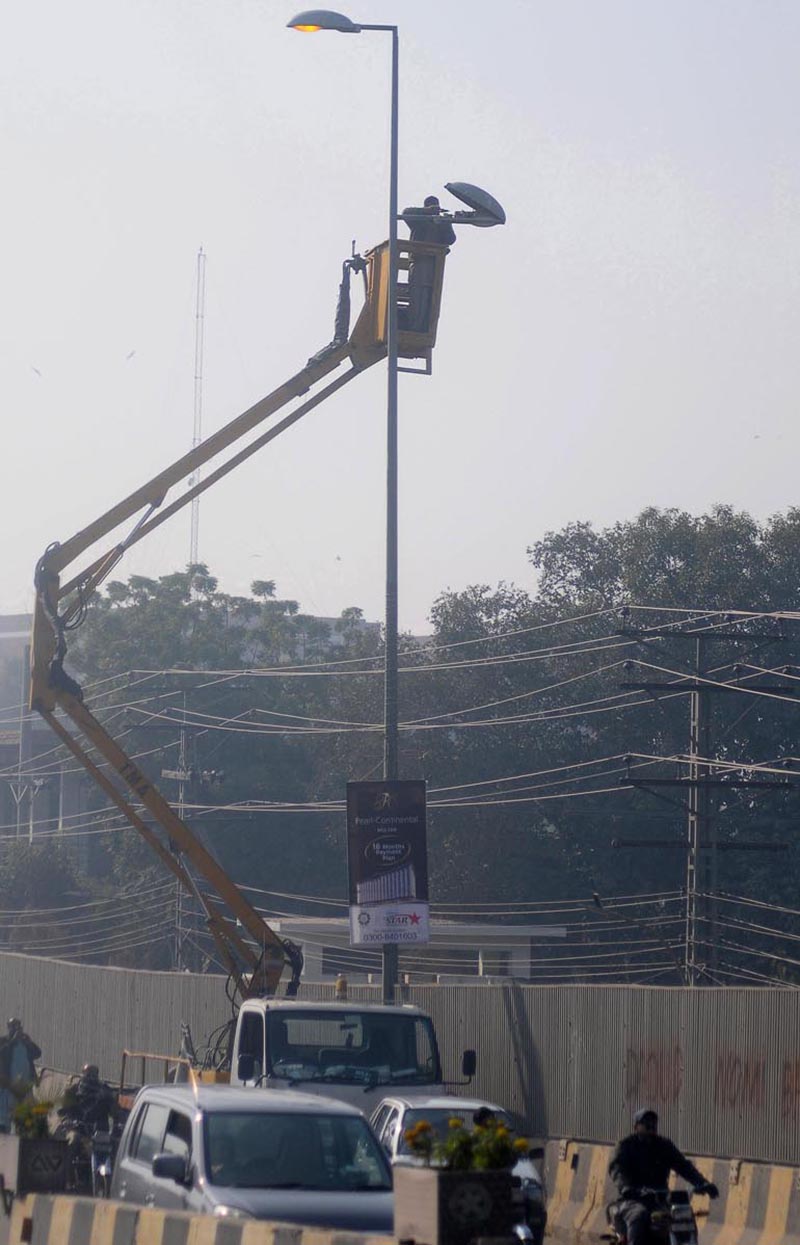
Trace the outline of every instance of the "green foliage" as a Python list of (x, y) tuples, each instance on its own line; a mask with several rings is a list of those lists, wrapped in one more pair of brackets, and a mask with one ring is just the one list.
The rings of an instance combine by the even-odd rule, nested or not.
[(800, 534), (800, 509), (794, 508), (759, 525), (750, 515), (719, 504), (708, 515), (696, 516), (674, 509), (647, 508), (635, 519), (597, 531), (588, 523), (572, 523), (559, 532), (551, 532), (527, 550), (532, 563), (539, 573), (537, 601), (559, 607), (600, 608), (629, 604), (710, 609), (791, 609), (797, 597), (798, 541)]
[[(161, 777), (161, 771), (184, 769), (192, 775), (185, 787), (189, 821), (232, 876), (257, 888), (343, 896), (346, 869), (339, 818), (279, 807), (341, 798), (349, 770), (337, 736), (325, 732), (325, 721), (340, 712), (327, 679), (303, 680), (280, 670), (334, 655), (336, 659), (374, 657), (380, 638), (375, 629), (364, 630), (361, 610), (351, 607), (332, 625), (299, 611), (298, 602), (278, 598), (274, 580), (255, 580), (250, 598), (223, 594), (204, 565), (152, 580), (133, 575), (125, 584), (116, 582), (92, 601), (85, 627), (77, 633), (69, 658), (87, 686), (118, 671), (131, 671), (128, 682), (104, 695), (102, 703), (115, 734), (125, 733), (124, 746), (173, 803), (178, 795), (175, 781)], [(93, 872), (119, 887), (140, 876), (144, 895), (161, 874), (149, 848), (132, 831), (116, 835), (94, 851)], [(248, 804), (273, 804), (275, 813), (248, 809)], [(320, 738), (299, 731), (319, 721)], [(217, 671), (242, 671), (236, 678), (212, 675)], [(211, 771), (225, 775), (221, 781), (203, 779)], [(256, 668), (272, 671), (266, 678), (248, 672)], [(120, 716), (114, 705), (131, 704)], [(352, 705), (352, 712), (359, 717), (364, 707)], [(184, 753), (179, 749), (184, 718)]]
[(73, 860), (68, 849), (58, 845), (52, 846), (18, 840), (7, 843), (0, 859), (0, 903), (4, 908), (29, 909), (46, 909), (72, 902), (86, 893), (79, 883)]
[[(449, 844), (454, 870), (470, 869), (473, 898), (483, 891), (503, 899), (650, 892), (681, 888), (685, 884), (686, 854), (656, 847), (655, 840), (685, 841), (686, 819), (683, 794), (618, 787), (625, 774), (624, 755), (632, 755), (633, 776), (686, 777), (685, 766), (646, 767), (647, 757), (680, 757), (688, 752), (689, 697), (652, 697), (623, 691), (623, 681), (656, 681), (693, 674), (694, 644), (666, 638), (639, 643), (616, 634), (627, 627), (675, 627), (686, 611), (702, 625), (735, 626), (737, 618), (707, 618), (706, 610), (796, 610), (800, 575), (800, 510), (791, 510), (760, 525), (748, 515), (721, 505), (702, 517), (650, 508), (634, 520), (599, 530), (584, 522), (548, 534), (528, 551), (539, 578), (535, 594), (510, 599), (507, 585), (444, 594), (433, 608), (437, 644), (486, 636), (475, 656), (520, 657), (516, 662), (457, 674), (463, 705), (496, 702), (479, 716), (494, 721), (480, 730), (455, 732), (449, 750), (449, 786), (493, 775), (531, 775), (527, 782), (487, 787), (487, 807), (436, 812), (437, 826)], [(715, 757), (752, 763), (796, 755), (797, 709), (790, 702), (741, 695), (711, 697), (709, 740)], [(712, 799), (712, 834), (735, 847), (737, 841), (766, 844), (787, 836), (796, 799), (794, 792), (737, 790), (731, 787)], [(797, 671), (800, 652), (796, 627), (755, 622), (736, 626), (742, 640), (714, 643), (709, 656), (709, 677), (733, 680), (738, 666), (745, 685), (758, 687), (755, 668)], [(790, 850), (781, 854), (730, 851), (720, 855), (716, 879), (705, 875), (700, 884), (794, 904), (800, 870), (800, 850), (789, 832)], [(654, 849), (614, 849), (613, 840), (654, 840)], [(469, 825), (470, 860), (455, 855)], [(748, 633), (772, 630), (776, 641), (748, 640)], [(652, 607), (625, 617), (619, 610), (629, 605)], [(595, 655), (570, 654), (569, 646), (597, 649)], [(598, 912), (588, 908), (584, 922), (596, 928)], [(542, 628), (517, 639), (507, 633), (533, 627)], [(570, 765), (583, 767), (547, 776), (551, 770)], [(602, 768), (586, 765), (597, 758), (609, 758)], [(446, 691), (441, 708), (456, 705)], [(633, 921), (629, 936), (644, 936)], [(514, 803), (489, 803), (508, 795)]]
[(13, 1126), (16, 1134), (23, 1137), (40, 1139), (50, 1137), (49, 1118), (50, 1114), (56, 1105), (55, 1101), (34, 1098), (30, 1093), (30, 1086), (26, 1086), (25, 1095), (15, 1106), (12, 1113)]
[[(621, 683), (678, 677), (693, 672), (693, 645), (669, 638), (640, 642), (618, 633), (632, 626), (673, 627), (688, 614), (706, 625), (708, 610), (796, 610), (800, 572), (800, 508), (760, 522), (730, 507), (718, 506), (705, 515), (649, 508), (635, 519), (599, 529), (580, 521), (548, 534), (528, 549), (536, 587), (476, 585), (440, 595), (431, 608), (432, 638), (424, 644), (402, 640), (400, 772), (428, 779), (430, 868), (433, 899), (473, 910), (477, 901), (512, 903), (586, 895), (587, 912), (571, 919), (592, 931), (604, 920), (590, 896), (680, 889), (686, 879), (683, 851), (614, 849), (614, 839), (684, 839), (685, 808), (624, 785), (626, 754), (647, 773), (686, 774), (679, 766), (647, 771), (648, 757), (680, 757), (688, 751), (688, 697), (651, 697), (623, 690)], [(95, 599), (69, 654), (92, 698), (91, 683), (130, 670), (128, 685), (101, 684), (103, 710), (138, 762), (174, 802), (178, 790), (160, 771), (178, 768), (183, 710), (185, 765), (195, 772), (224, 771), (224, 783), (213, 786), (196, 777), (187, 786), (188, 818), (233, 876), (265, 891), (345, 898), (345, 816), (325, 806), (342, 800), (346, 781), (381, 773), (383, 697), (380, 636), (352, 606), (332, 626), (301, 612), (297, 601), (279, 599), (274, 580), (255, 580), (250, 597), (225, 595), (205, 565), (155, 579), (133, 576)], [(797, 754), (795, 706), (774, 700), (730, 695), (713, 699), (709, 734), (716, 757), (746, 764)], [(763, 794), (729, 788), (715, 800), (716, 833), (730, 841), (766, 842), (782, 836), (794, 813), (793, 792)], [(781, 855), (729, 852), (720, 857), (717, 888), (794, 901), (800, 869), (800, 847)], [(738, 663), (751, 680), (754, 667), (800, 666), (800, 647), (791, 629), (773, 644), (746, 640), (748, 631), (765, 631), (757, 622), (738, 627), (745, 639), (714, 645), (712, 677), (732, 679)], [(161, 870), (132, 832), (112, 836), (94, 855), (93, 870), (108, 886), (151, 887)], [(295, 667), (328, 660), (341, 663), (299, 678)]]

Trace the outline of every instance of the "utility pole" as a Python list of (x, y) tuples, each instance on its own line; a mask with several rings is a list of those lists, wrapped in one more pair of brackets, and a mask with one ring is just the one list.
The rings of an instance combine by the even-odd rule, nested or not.
[[(182, 696), (182, 716), (179, 741), (178, 767), (173, 770), (162, 769), (161, 774), (162, 778), (170, 778), (178, 783), (176, 812), (181, 820), (185, 820), (186, 786), (191, 782), (192, 772), (188, 765), (186, 717), (186, 692)], [(183, 885), (177, 878), (175, 889), (175, 922), (173, 952), (173, 967), (175, 971), (182, 971), (186, 967), (184, 957)]]
[(716, 964), (716, 903), (710, 892), (715, 888), (708, 885), (710, 874), (716, 884), (717, 870), (716, 844), (709, 836), (710, 786), (710, 767), (701, 759), (710, 757), (709, 697), (704, 693), (702, 680), (706, 672), (704, 638), (697, 635), (695, 649), (695, 689), (690, 694), (689, 782), (687, 840), (685, 962), (687, 979), (690, 984), (697, 984), (700, 973), (698, 962), (698, 925), (707, 910), (710, 925), (709, 940), (711, 944), (711, 972)]
[[(182, 719), (179, 740), (179, 770), (177, 812), (181, 821), (185, 821), (185, 805), (186, 783), (188, 776), (186, 749), (186, 696), (183, 692), (182, 703)], [(182, 971), (184, 967), (183, 944), (183, 887), (180, 880), (176, 879), (175, 947), (174, 952), (174, 966), (176, 971)]]
[(15, 804), (15, 836), (18, 841), (23, 835), (23, 806), (27, 798), (28, 828), (28, 841), (33, 842), (33, 814), (34, 796), (33, 777), (29, 773), (26, 781), (24, 776), (32, 764), (32, 740), (31, 719), (27, 704), (30, 675), (30, 646), (25, 644), (21, 664), (21, 683), (20, 706), (18, 726), (18, 754), (15, 780), (11, 780), (10, 785)]
[[(194, 419), (192, 449), (196, 449), (202, 442), (202, 413), (205, 303), (205, 268), (206, 258), (202, 246), (197, 256), (194, 379)], [(199, 560), (199, 495), (191, 500), (190, 564), (195, 565)], [(200, 472), (198, 467), (187, 484), (191, 487), (199, 483)]]
[[(207, 787), (215, 788), (224, 782), (225, 774), (222, 769), (199, 769), (197, 763), (197, 733), (208, 729), (187, 720), (187, 694), (183, 692), (178, 750), (177, 767), (173, 769), (162, 768), (161, 778), (177, 782), (176, 812), (182, 821), (187, 821), (187, 802), (191, 806), (194, 800)], [(184, 906), (186, 901), (182, 884), (179, 879), (176, 883), (173, 954), (173, 968), (178, 972), (190, 967), (186, 957), (187, 910)], [(173, 730), (175, 726), (163, 724), (148, 724), (151, 730)], [(193, 896), (200, 902), (200, 895), (192, 881)], [(184, 859), (183, 866), (191, 881), (191, 870)], [(191, 917), (191, 905), (187, 912)]]
[[(633, 778), (629, 771), (621, 784), (658, 794), (657, 788), (678, 787), (687, 790), (686, 802), (661, 796), (687, 812), (687, 832), (684, 845), (677, 840), (616, 840), (614, 847), (682, 848), (687, 852), (686, 881), (684, 971), (687, 985), (699, 985), (706, 978), (714, 979), (718, 947), (717, 914), (718, 850), (786, 850), (786, 843), (723, 842), (713, 833), (712, 789), (720, 787), (782, 791), (799, 784), (779, 779), (765, 781), (713, 776), (710, 696), (717, 694), (741, 694), (741, 684), (717, 682), (709, 676), (706, 646), (720, 642), (769, 644), (786, 641), (783, 635), (743, 633), (729, 630), (677, 631), (656, 628), (639, 630), (626, 627), (616, 634), (643, 642), (654, 638), (693, 642), (694, 646), (694, 676), (655, 681), (623, 681), (620, 686), (626, 690), (644, 690), (656, 698), (661, 694), (688, 693), (691, 702), (687, 778)], [(753, 690), (779, 695), (798, 696), (800, 685), (761, 684)], [(703, 957), (700, 944), (706, 944), (710, 954)], [(703, 927), (708, 928), (708, 937), (701, 937)]]

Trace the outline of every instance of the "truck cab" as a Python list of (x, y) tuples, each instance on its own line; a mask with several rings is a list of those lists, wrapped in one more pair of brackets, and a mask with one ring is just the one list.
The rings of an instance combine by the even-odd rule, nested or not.
[[(257, 1086), (323, 1095), (349, 1102), (368, 1114), (385, 1095), (402, 1091), (405, 1097), (443, 1092), (440, 1058), (432, 1019), (414, 1006), (371, 1005), (354, 1002), (323, 1002), (262, 998), (245, 1000), (239, 1012), (233, 1046), (230, 1080), (232, 1085)], [(464, 1067), (474, 1067), (474, 1055), (468, 1051)]]

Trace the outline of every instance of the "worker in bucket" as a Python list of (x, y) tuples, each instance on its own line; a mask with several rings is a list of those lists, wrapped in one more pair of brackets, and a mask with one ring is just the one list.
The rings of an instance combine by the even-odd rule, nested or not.
[[(399, 327), (403, 330), (417, 332), (429, 331), (435, 272), (435, 257), (431, 255), (412, 255), (409, 273), (410, 307), (400, 309)], [(410, 241), (449, 247), (456, 242), (456, 233), (448, 218), (443, 218), (439, 198), (430, 194), (425, 199), (422, 207), (410, 207), (403, 210), (402, 217), (410, 230)]]

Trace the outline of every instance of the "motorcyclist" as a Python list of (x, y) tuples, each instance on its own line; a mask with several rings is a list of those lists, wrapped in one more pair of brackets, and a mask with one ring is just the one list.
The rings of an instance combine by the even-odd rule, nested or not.
[(634, 1132), (619, 1142), (609, 1166), (609, 1172), (620, 1193), (620, 1200), (615, 1207), (616, 1217), (625, 1224), (628, 1245), (645, 1245), (650, 1238), (651, 1212), (655, 1207), (653, 1201), (642, 1191), (646, 1189), (666, 1189), (671, 1171), (675, 1172), (693, 1186), (696, 1191), (714, 1198), (718, 1197), (718, 1188), (706, 1179), (669, 1139), (658, 1134), (658, 1115), (653, 1109), (645, 1108), (636, 1112), (634, 1119)]
[(91, 1185), (90, 1160), (93, 1136), (98, 1133), (109, 1133), (116, 1114), (116, 1102), (114, 1093), (108, 1084), (100, 1079), (98, 1065), (87, 1064), (82, 1067), (80, 1078), (67, 1087), (58, 1113), (62, 1120), (62, 1128), (69, 1142), (68, 1155), (69, 1169), (72, 1173), (72, 1182), (77, 1192), (89, 1192)]
[(86, 1063), (83, 1067), (79, 1080), (68, 1088), (64, 1096), (63, 1104), (59, 1111), (61, 1116), (83, 1126), (85, 1130), (109, 1131), (111, 1118), (115, 1113), (115, 1096), (109, 1085), (100, 1079), (98, 1065)]

